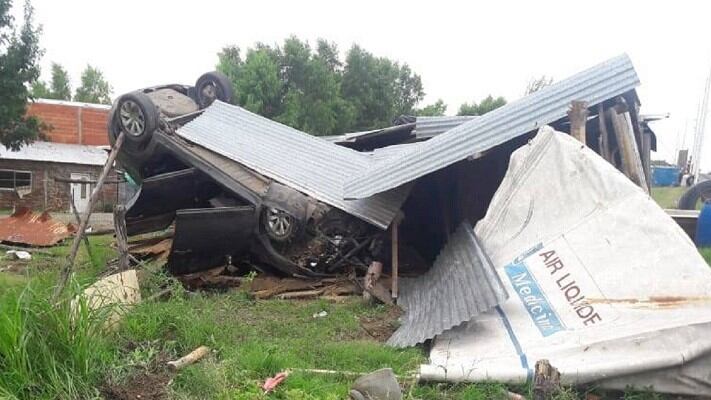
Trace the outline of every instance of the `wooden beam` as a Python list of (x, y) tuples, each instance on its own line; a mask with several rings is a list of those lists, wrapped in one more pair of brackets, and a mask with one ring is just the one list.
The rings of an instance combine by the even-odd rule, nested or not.
[(128, 269), (130, 265), (129, 262), (129, 254), (127, 240), (127, 232), (125, 216), (126, 216), (126, 209), (124, 205), (120, 204), (115, 206), (113, 215), (114, 217), (115, 234), (117, 245), (117, 249), (119, 253), (118, 264), (118, 271), (123, 271)]
[(77, 253), (86, 229), (88, 225), (89, 218), (92, 210), (100, 195), (103, 184), (111, 169), (116, 158), (125, 139), (125, 133), (122, 131), (119, 135), (112, 149), (100, 175), (98, 181), (91, 194), (85, 215), (83, 215), (71, 246), (67, 261), (60, 273), (59, 280), (53, 294), (53, 301), (56, 302), (64, 289), (72, 273)]
[[(81, 218), (75, 205), (73, 195), (71, 195), (70, 198), (70, 202), (71, 208), (76, 220), (78, 226), (79, 225), (81, 224)], [(92, 253), (90, 243), (88, 239), (87, 235), (83, 235), (84, 242), (87, 253), (90, 259), (92, 259)]]
[(570, 131), (571, 135), (584, 144), (586, 144), (586, 125), (588, 113), (587, 103), (583, 101), (572, 101), (571, 106), (568, 112), (568, 116), (571, 126)]
[(629, 114), (625, 105), (621, 104), (620, 108), (616, 107), (609, 108), (606, 112), (607, 117), (611, 122), (622, 161), (622, 170), (630, 179), (647, 192), (649, 191), (647, 186), (645, 174), (642, 165), (642, 163), (636, 142)]
[(391, 266), (392, 274), (391, 291), (391, 295), (393, 299), (397, 299), (398, 295), (399, 253), (398, 252), (399, 248), (398, 237), (398, 230), (401, 219), (397, 216), (393, 221), (391, 225)]
[(599, 142), (600, 154), (603, 158), (609, 162), (614, 165), (614, 161), (611, 157), (609, 145), (609, 138), (607, 128), (603, 103), (599, 103), (597, 113), (598, 114), (599, 134)]

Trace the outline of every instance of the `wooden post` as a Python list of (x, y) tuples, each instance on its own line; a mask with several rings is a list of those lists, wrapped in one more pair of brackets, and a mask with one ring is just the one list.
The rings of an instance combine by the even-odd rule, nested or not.
[[(70, 197), (70, 202), (71, 208), (76, 220), (78, 227), (81, 223), (81, 218), (76, 207), (73, 199), (73, 195), (71, 196)], [(90, 259), (92, 258), (92, 254), (89, 240), (87, 235), (83, 235), (84, 243), (88, 254)]]
[(533, 394), (533, 400), (547, 400), (552, 398), (555, 393), (560, 387), (560, 374), (558, 370), (550, 364), (548, 360), (543, 359), (536, 362), (535, 367)]
[(618, 109), (614, 106), (606, 111), (608, 119), (611, 121), (621, 157), (622, 161), (623, 171), (629, 178), (644, 190), (648, 192), (648, 188), (639, 152), (636, 143), (630, 117), (623, 102)]
[(568, 112), (568, 116), (571, 126), (570, 131), (571, 135), (584, 144), (586, 144), (586, 123), (588, 114), (587, 103), (583, 101), (572, 101), (571, 106)]
[(392, 221), (391, 227), (391, 264), (392, 274), (391, 291), (391, 295), (393, 299), (397, 299), (398, 295), (398, 281), (399, 257), (398, 252), (399, 248), (398, 237), (398, 229), (401, 219), (399, 215)]
[(129, 265), (129, 256), (127, 240), (127, 231), (125, 218), (126, 212), (125, 205), (119, 204), (114, 207), (114, 218), (115, 234), (117, 245), (117, 249), (119, 253), (118, 264), (118, 271), (123, 271), (128, 269)]
[(73, 268), (77, 252), (87, 227), (89, 218), (94, 205), (99, 197), (102, 186), (111, 169), (125, 138), (125, 133), (122, 131), (119, 135), (112, 149), (100, 175), (97, 184), (93, 190), (90, 197), (86, 212), (83, 216), (80, 223), (71, 246), (67, 261), (60, 274), (59, 281), (53, 293), (53, 301), (57, 301), (61, 293), (64, 289), (71, 275)]
[(598, 110), (599, 136), (599, 142), (600, 154), (603, 158), (609, 162), (614, 165), (614, 163), (611, 158), (609, 146), (609, 139), (604, 111), (603, 102), (598, 105)]

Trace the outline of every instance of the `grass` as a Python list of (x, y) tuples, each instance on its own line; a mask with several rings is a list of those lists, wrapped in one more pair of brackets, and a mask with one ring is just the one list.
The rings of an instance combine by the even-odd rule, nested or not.
[[(0, 260), (0, 268), (12, 267), (12, 272), (0, 272), (0, 398), (19, 399), (136, 398), (136, 393), (160, 395), (175, 399), (345, 399), (354, 377), (345, 375), (326, 375), (295, 371), (272, 394), (264, 395), (260, 387), (264, 379), (286, 369), (310, 368), (357, 372), (367, 372), (389, 366), (401, 377), (407, 399), (505, 399), (507, 389), (530, 396), (528, 387), (509, 387), (496, 383), (464, 384), (416, 384), (408, 378), (427, 357), (422, 347), (397, 350), (376, 341), (360, 326), (363, 318), (386, 321), (391, 310), (384, 306), (365, 305), (358, 298), (339, 304), (319, 300), (305, 301), (255, 300), (242, 291), (186, 293), (173, 279), (160, 273), (147, 273), (141, 278), (144, 299), (167, 286), (173, 286), (173, 295), (167, 300), (143, 302), (129, 312), (116, 331), (105, 331), (102, 320), (109, 310), (90, 311), (84, 304), (72, 315), (66, 300), (55, 308), (46, 301), (68, 250), (66, 244), (49, 249), (50, 255), (35, 254), (30, 262)], [(67, 301), (96, 279), (106, 261), (114, 256), (110, 237), (92, 237), (91, 257), (81, 246), (75, 283), (65, 295)], [(205, 359), (176, 373), (167, 371), (164, 361), (182, 356), (200, 345), (208, 345), (213, 351)], [(604, 393), (592, 390), (603, 398), (646, 399), (669, 398), (651, 393)], [(586, 390), (566, 388), (555, 399), (585, 399)], [(702, 249), (705, 260), (711, 260), (711, 249)], [(321, 310), (328, 312), (325, 318), (312, 317)]]
[(681, 196), (688, 188), (684, 187), (652, 187), (651, 194), (654, 199), (662, 208), (669, 209), (676, 209), (678, 200)]

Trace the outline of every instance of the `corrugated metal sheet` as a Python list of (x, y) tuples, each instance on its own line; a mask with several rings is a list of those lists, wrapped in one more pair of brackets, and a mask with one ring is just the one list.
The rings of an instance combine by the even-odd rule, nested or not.
[(409, 188), (402, 188), (359, 200), (343, 200), (342, 193), (344, 182), (355, 173), (364, 173), (374, 162), (369, 156), (326, 141), (252, 113), (241, 108), (217, 101), (200, 116), (178, 130), (177, 134), (189, 141), (243, 164), (257, 172), (384, 229), (389, 225), (408, 193)]
[(429, 271), (419, 278), (413, 279), (402, 279), (398, 304), (402, 306), (406, 313), (402, 319), (402, 324), (389, 340), (388, 344), (398, 347), (412, 346), (421, 343), (490, 309), (502, 302), (508, 297), (506, 290), (490, 261), (483, 251), (470, 224), (465, 221), (451, 237)]
[(10, 217), (0, 218), (0, 242), (5, 242), (30, 245), (35, 246), (51, 246), (60, 242), (73, 234), (77, 230), (74, 225), (61, 222), (53, 219), (49, 213), (45, 212), (34, 212), (29, 209), (24, 207), (16, 210)]
[(464, 123), (468, 122), (479, 117), (473, 116), (439, 116), (437, 117), (416, 117), (416, 123), (415, 134), (417, 138), (427, 138), (436, 136)]
[(0, 159), (53, 162), (60, 163), (67, 163), (85, 165), (104, 165), (107, 159), (107, 152), (97, 147), (84, 145), (43, 142), (37, 141), (27, 145), (23, 146), (17, 151), (13, 151), (0, 145)]
[(640, 82), (628, 55), (622, 55), (551, 85), (525, 97), (454, 128), (425, 142), (425, 146), (418, 147), (367, 172), (357, 174), (344, 185), (344, 198), (362, 198), (394, 188), (495, 146), (557, 120), (565, 116), (572, 100), (583, 100), (592, 105), (634, 89)]

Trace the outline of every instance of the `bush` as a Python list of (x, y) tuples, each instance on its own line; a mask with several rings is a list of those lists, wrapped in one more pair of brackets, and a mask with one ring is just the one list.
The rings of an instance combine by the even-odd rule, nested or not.
[(35, 282), (21, 289), (5, 290), (0, 296), (0, 398), (25, 399), (88, 398), (99, 396), (96, 387), (101, 380), (104, 366), (109, 365), (113, 355), (104, 327), (108, 309), (90, 310), (85, 300), (78, 300), (72, 308), (71, 301), (80, 290), (77, 284), (67, 291), (58, 305), (50, 304), (51, 285), (42, 285)]

